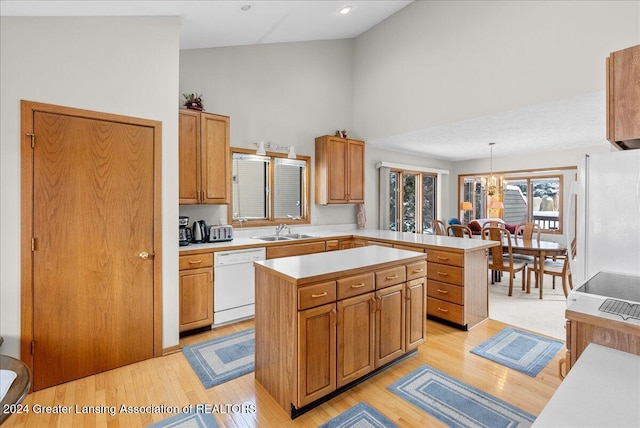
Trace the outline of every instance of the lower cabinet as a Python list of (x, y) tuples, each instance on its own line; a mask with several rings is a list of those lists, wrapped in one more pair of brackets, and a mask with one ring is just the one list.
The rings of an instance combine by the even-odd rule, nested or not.
[(337, 342), (338, 360), (338, 370), (337, 387), (341, 387), (374, 370), (375, 321), (376, 307), (375, 293), (371, 292), (337, 302), (338, 318), (337, 324), (338, 330)]
[(207, 326), (213, 324), (213, 267), (200, 268), (180, 270), (179, 275), (179, 293), (180, 307), (179, 331), (182, 332)]
[(299, 330), (298, 361), (300, 377), (299, 376), (298, 401), (303, 406), (335, 390), (336, 386), (336, 303), (332, 303), (298, 312), (298, 320)]
[(405, 351), (405, 330), (406, 326), (405, 317), (405, 288), (406, 284), (402, 283), (397, 285), (388, 287), (375, 292), (378, 307), (376, 313), (376, 329), (375, 333), (376, 343), (375, 366), (379, 367), (403, 355)]
[(185, 256), (180, 256), (180, 325), (179, 329), (181, 333), (185, 331), (192, 330), (213, 324), (213, 257), (210, 253)]

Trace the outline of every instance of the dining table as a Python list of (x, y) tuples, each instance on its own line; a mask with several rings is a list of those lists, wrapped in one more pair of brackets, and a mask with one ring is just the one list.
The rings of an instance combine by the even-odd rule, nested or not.
[[(511, 247), (514, 254), (533, 256), (538, 259), (537, 266), (532, 267), (534, 271), (537, 271), (536, 280), (536, 285), (539, 289), (540, 299), (542, 299), (543, 290), (542, 289), (542, 279), (544, 263), (545, 258), (565, 255), (567, 251), (566, 245), (553, 241), (549, 241), (533, 239), (525, 239), (515, 236), (511, 236)], [(505, 238), (503, 241), (503, 249), (508, 251), (508, 243)]]

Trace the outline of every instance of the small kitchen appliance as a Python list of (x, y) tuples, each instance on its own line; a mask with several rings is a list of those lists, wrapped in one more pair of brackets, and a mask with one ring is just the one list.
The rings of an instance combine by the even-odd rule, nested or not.
[(229, 225), (219, 225), (215, 226), (209, 226), (209, 242), (218, 242), (229, 241), (233, 240), (233, 227)]
[(192, 230), (188, 227), (189, 221), (189, 217), (185, 216), (179, 216), (179, 246), (186, 246), (190, 244), (192, 239)]
[(204, 220), (198, 220), (193, 223), (192, 232), (192, 243), (198, 243), (207, 242), (208, 238), (208, 228)]

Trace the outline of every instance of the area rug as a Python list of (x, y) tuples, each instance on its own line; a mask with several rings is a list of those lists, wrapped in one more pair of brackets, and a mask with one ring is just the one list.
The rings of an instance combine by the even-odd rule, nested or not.
[(563, 342), (513, 328), (514, 327), (508, 327), (470, 351), (475, 354), (534, 377), (543, 369), (560, 350), (564, 346)]
[(201, 381), (205, 388), (210, 388), (248, 373), (254, 371), (254, 351), (255, 347), (254, 328), (246, 330), (192, 345), (184, 347), (182, 351)]
[(189, 413), (178, 414), (151, 425), (147, 428), (218, 428), (219, 426), (214, 418), (211, 414), (204, 413), (188, 412)]
[(394, 393), (410, 402), (441, 421), (451, 427), (528, 427), (536, 420), (534, 416), (515, 407), (470, 385), (455, 379), (427, 365), (423, 365), (411, 373), (388, 387)]
[(398, 427), (375, 409), (364, 402), (362, 402), (342, 413), (319, 427), (320, 428), (343, 428), (352, 427), (365, 428), (369, 427), (376, 428), (391, 428)]

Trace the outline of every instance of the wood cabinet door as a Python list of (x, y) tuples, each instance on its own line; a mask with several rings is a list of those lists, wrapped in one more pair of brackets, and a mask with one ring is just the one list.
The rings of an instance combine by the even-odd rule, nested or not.
[(425, 293), (426, 277), (410, 280), (406, 285), (406, 342), (405, 351), (407, 352), (416, 348), (424, 342), (426, 312), (425, 303)]
[(200, 182), (200, 113), (187, 110), (179, 110), (179, 137), (178, 141), (179, 155), (179, 204), (196, 204), (199, 202)]
[(337, 384), (338, 388), (374, 370), (375, 316), (375, 294), (371, 292), (337, 302), (338, 317), (337, 328), (338, 353), (337, 368)]
[(607, 61), (607, 137), (612, 143), (640, 139), (640, 84), (640, 44), (626, 49), (611, 53)]
[(375, 368), (379, 367), (401, 356), (405, 351), (405, 282), (376, 291), (377, 308), (376, 313), (376, 326), (375, 333), (376, 337), (375, 350)]
[(332, 303), (298, 312), (298, 390), (296, 407), (300, 408), (329, 393), (336, 389), (336, 303)]
[(202, 203), (211, 204), (222, 204), (230, 202), (230, 170), (229, 117), (211, 114), (202, 113), (201, 118), (201, 144), (202, 160), (201, 164), (202, 168), (201, 176), (202, 184)]
[(347, 193), (347, 199), (349, 203), (364, 203), (364, 149), (364, 142), (355, 140), (348, 140), (348, 147), (347, 184), (348, 188)]
[(348, 192), (347, 188), (348, 184), (347, 176), (348, 160), (347, 140), (340, 138), (329, 138), (327, 150), (328, 154), (327, 158), (328, 164), (328, 191), (329, 195), (328, 199), (328, 203), (346, 203), (348, 200)]
[(180, 332), (191, 330), (213, 324), (213, 272), (212, 268), (200, 268), (180, 271), (180, 297), (179, 301), (180, 307)]

